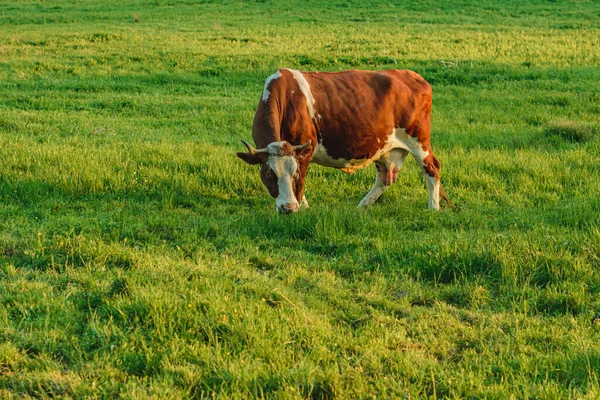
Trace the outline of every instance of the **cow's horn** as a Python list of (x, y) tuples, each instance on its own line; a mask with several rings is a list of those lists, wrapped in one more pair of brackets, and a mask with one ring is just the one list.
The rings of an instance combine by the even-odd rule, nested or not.
[(250, 154), (265, 153), (269, 152), (267, 148), (262, 149), (258, 149), (258, 150), (251, 145), (247, 142), (243, 140), (241, 140), (242, 142), (247, 148)]
[(294, 151), (300, 151), (305, 149), (306, 148), (311, 144), (311, 140), (308, 140), (308, 142), (302, 145), (299, 145), (293, 146)]

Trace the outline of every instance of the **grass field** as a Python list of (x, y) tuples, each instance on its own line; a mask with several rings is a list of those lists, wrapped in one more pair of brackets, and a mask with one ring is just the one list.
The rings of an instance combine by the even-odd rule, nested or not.
[[(249, 398), (316, 399), (387, 398), (594, 399), (600, 397), (600, 326), (590, 321), (600, 308), (600, 7), (597, 1), (299, 1), (101, 1), (97, 0), (1, 1), (0, 13), (0, 398)], [(396, 183), (371, 209), (355, 209), (373, 183), (376, 170), (371, 167), (352, 175), (312, 165), (305, 189), (311, 208), (290, 216), (277, 215), (256, 170), (234, 156), (251, 137), (252, 117), (266, 78), (279, 67), (316, 70), (409, 68), (421, 73), (433, 86), (432, 144), (442, 164), (442, 182), (457, 209), (427, 210), (427, 191), (415, 162), (408, 160)]]

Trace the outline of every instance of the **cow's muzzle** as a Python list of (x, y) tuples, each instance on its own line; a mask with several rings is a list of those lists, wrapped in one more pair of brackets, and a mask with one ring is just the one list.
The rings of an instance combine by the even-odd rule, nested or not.
[(299, 208), (299, 204), (297, 203), (287, 203), (286, 204), (282, 204), (282, 205), (277, 207), (277, 211), (280, 213), (284, 214), (288, 214), (292, 213), (297, 212)]

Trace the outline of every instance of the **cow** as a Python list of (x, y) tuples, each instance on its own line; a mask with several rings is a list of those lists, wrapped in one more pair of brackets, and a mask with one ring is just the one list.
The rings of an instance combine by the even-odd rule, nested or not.
[(390, 184), (397, 182), (397, 175), (409, 153), (414, 157), (424, 173), (429, 192), (429, 208), (438, 210), (440, 193), (440, 163), (434, 154), (430, 142), (430, 120), (432, 105), (432, 87), (418, 74), (409, 70), (318, 72), (302, 72), (291, 69), (281, 69), (266, 79), (253, 122), (252, 133), (256, 148), (242, 140), (248, 151), (236, 153), (238, 157), (250, 164), (259, 164), (261, 180), (272, 197), (276, 199), (277, 212), (286, 214), (295, 212), (308, 204), (303, 191), (305, 177), (310, 163), (336, 168), (350, 174), (374, 162), (377, 170), (375, 184), (358, 206), (363, 207), (372, 205)]

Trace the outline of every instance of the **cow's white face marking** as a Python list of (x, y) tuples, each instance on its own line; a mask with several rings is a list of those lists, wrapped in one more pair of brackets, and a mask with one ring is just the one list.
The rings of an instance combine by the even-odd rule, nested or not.
[(311, 119), (315, 119), (315, 100), (311, 92), (310, 87), (308, 82), (301, 72), (294, 70), (288, 69), (292, 74), (298, 83), (300, 89), (306, 98), (306, 102), (309, 113)]
[[(296, 211), (300, 205), (294, 194), (293, 183), (295, 177), (298, 171), (298, 164), (295, 158), (291, 155), (286, 155), (282, 148), (283, 142), (275, 142), (268, 145), (269, 155), (268, 164), (277, 177), (278, 193), (276, 200), (276, 205), (277, 211), (286, 213), (292, 211)], [(289, 209), (291, 205), (292, 210)]]
[(276, 73), (268, 77), (265, 82), (262, 98), (263, 102), (267, 101), (270, 95), (270, 91), (268, 89), (269, 86), (272, 81), (278, 79), (281, 75), (279, 69)]

